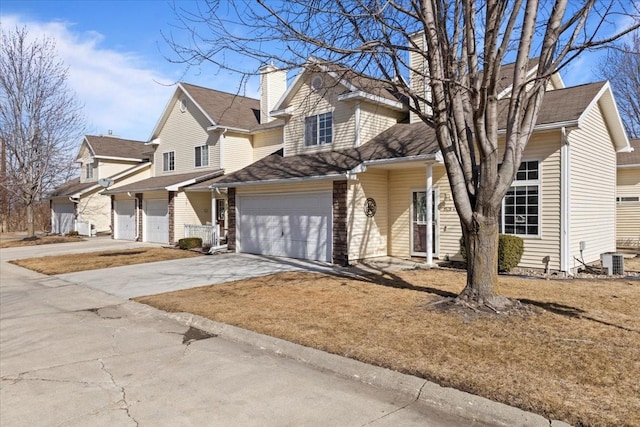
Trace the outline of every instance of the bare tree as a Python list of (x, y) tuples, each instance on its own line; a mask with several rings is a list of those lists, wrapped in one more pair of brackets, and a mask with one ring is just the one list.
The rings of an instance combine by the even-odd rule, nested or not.
[(57, 57), (54, 42), (48, 38), (31, 41), (26, 28), (2, 33), (2, 42), (0, 46), (0, 138), (6, 153), (2, 190), (14, 196), (26, 210), (28, 237), (34, 236), (34, 204), (42, 198), (46, 192), (68, 179), (73, 173), (73, 149), (84, 129), (80, 106), (67, 85), (68, 71)]
[(602, 78), (611, 81), (612, 87), (626, 130), (631, 137), (640, 138), (640, 33), (636, 31), (631, 36), (630, 41), (611, 47), (605, 60), (599, 62), (597, 73)]
[[(247, 74), (257, 67), (255, 62), (234, 59), (237, 53), (260, 63), (274, 62), (282, 68), (306, 67), (310, 56), (329, 62), (341, 64), (358, 74), (372, 77), (409, 98), (409, 108), (435, 131), (443, 157), (456, 208), (460, 218), (467, 249), (467, 284), (458, 301), (500, 307), (510, 304), (507, 299), (494, 294), (497, 277), (498, 217), (502, 200), (512, 183), (521, 161), (523, 152), (533, 131), (548, 82), (552, 76), (586, 49), (595, 49), (638, 27), (636, 23), (611, 35), (599, 38), (614, 10), (624, 12), (625, 3), (584, 1), (491, 0), (483, 1), (446, 0), (300, 0), (214, 1), (202, 2), (196, 12), (176, 9), (181, 26), (190, 35), (188, 44), (166, 37), (180, 61), (192, 64), (207, 61), (221, 68)], [(511, 78), (512, 90), (506, 106), (499, 102), (501, 67), (506, 60), (516, 62)], [(532, 76), (527, 75), (531, 57), (539, 57), (537, 72)], [(421, 86), (407, 83), (406, 74), (414, 81), (428, 82)], [(424, 45), (414, 36), (416, 32), (424, 33)], [(499, 129), (498, 117), (506, 122), (506, 129)], [(421, 59), (409, 62), (408, 55)]]

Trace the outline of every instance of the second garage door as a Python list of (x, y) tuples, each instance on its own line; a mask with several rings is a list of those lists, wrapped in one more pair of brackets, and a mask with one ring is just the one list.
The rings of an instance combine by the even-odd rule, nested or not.
[(52, 232), (56, 234), (66, 234), (74, 230), (75, 207), (73, 203), (57, 202), (53, 202), (52, 223)]
[(133, 240), (137, 239), (136, 221), (135, 212), (136, 214), (135, 204), (135, 200), (118, 200), (115, 204), (115, 230), (114, 239)]
[(144, 204), (145, 206), (145, 226), (143, 232), (144, 241), (149, 242), (169, 244), (169, 226), (168, 203), (166, 200), (146, 200)]
[(238, 220), (237, 227), (238, 250), (242, 252), (331, 262), (332, 241), (332, 195), (329, 191), (322, 193), (300, 194), (242, 195), (237, 197)]

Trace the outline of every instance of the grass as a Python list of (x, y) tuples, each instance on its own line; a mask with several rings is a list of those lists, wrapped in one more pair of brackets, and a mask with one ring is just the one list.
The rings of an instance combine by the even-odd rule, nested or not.
[(135, 300), (171, 312), (188, 312), (301, 344), (417, 376), (576, 425), (640, 425), (640, 315), (640, 281), (550, 280), (501, 276), (497, 292), (520, 299), (533, 308), (530, 314), (511, 316), (467, 315), (439, 309), (442, 298), (460, 293), (465, 281), (464, 273), (445, 270), (415, 270), (349, 278), (313, 273), (293, 272), (145, 297)]
[(61, 274), (82, 271), (162, 261), (200, 256), (201, 255), (195, 252), (168, 248), (137, 248), (139, 249), (117, 250), (94, 252), (90, 252), (79, 254), (71, 254), (33, 258), (10, 261), (12, 263), (37, 272), (49, 275)]
[(65, 243), (79, 242), (85, 240), (75, 236), (44, 236), (42, 237), (38, 237), (34, 239), (30, 239), (8, 240), (0, 243), (0, 248), (8, 248), (21, 247), (50, 244)]

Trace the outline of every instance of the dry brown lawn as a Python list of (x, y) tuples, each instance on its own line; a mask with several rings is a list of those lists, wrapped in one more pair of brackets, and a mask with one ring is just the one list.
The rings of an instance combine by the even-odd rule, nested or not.
[(136, 248), (138, 249), (115, 250), (41, 257), (9, 261), (12, 263), (43, 274), (52, 275), (105, 268), (154, 262), (193, 257), (202, 255), (195, 252), (168, 248)]
[(85, 240), (79, 237), (71, 236), (43, 236), (32, 240), (30, 239), (8, 240), (0, 243), (0, 248), (7, 248), (20, 247), (40, 245), (62, 243), (66, 243), (79, 242)]
[(640, 425), (640, 281), (550, 280), (501, 276), (497, 292), (521, 300), (534, 309), (532, 313), (506, 317), (498, 315), (467, 315), (439, 309), (442, 298), (460, 293), (465, 281), (465, 273), (445, 270), (415, 270), (389, 274), (347, 278), (323, 274), (294, 272), (140, 298), (136, 300), (171, 312), (188, 312), (301, 344), (417, 376), (576, 425)]
[(631, 271), (640, 272), (640, 256), (637, 256), (633, 258), (625, 258), (625, 271)]

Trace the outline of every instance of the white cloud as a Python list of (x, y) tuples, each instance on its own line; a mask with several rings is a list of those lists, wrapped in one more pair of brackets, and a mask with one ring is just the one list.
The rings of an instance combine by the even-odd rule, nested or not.
[(82, 33), (74, 32), (72, 24), (64, 22), (30, 22), (13, 15), (1, 17), (3, 29), (26, 26), (30, 36), (40, 38), (45, 35), (55, 40), (58, 55), (69, 68), (69, 85), (84, 106), (84, 113), (91, 133), (106, 133), (111, 129), (117, 135), (126, 138), (146, 140), (154, 127), (175, 87), (167, 86), (175, 82), (169, 77), (163, 75), (149, 66), (141, 56), (128, 52), (121, 52), (101, 47), (104, 37), (96, 32)]

